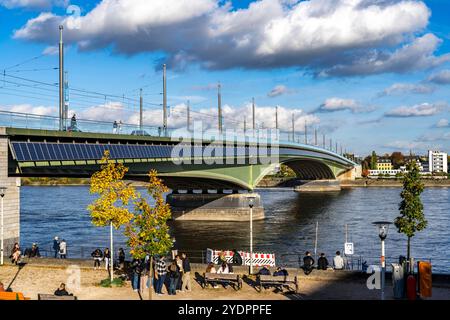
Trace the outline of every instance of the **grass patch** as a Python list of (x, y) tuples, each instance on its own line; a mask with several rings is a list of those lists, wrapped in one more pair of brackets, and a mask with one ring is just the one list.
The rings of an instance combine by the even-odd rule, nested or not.
[(123, 279), (119, 278), (114, 278), (112, 282), (111, 281), (109, 278), (107, 279), (101, 280), (100, 285), (102, 287), (122, 287), (125, 285), (125, 281)]

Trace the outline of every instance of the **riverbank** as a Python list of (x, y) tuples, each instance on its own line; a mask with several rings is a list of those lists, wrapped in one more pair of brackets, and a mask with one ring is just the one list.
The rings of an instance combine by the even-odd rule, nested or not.
[[(24, 186), (90, 186), (90, 179), (86, 178), (59, 178), (37, 177), (30, 178), (21, 178), (21, 185)], [(143, 187), (147, 185), (145, 182), (134, 181), (130, 181), (133, 186), (138, 187)]]
[[(357, 179), (355, 180), (345, 180), (341, 181), (341, 188), (362, 187), (403, 187), (402, 180), (398, 179)], [(444, 187), (445, 188), (450, 187), (450, 179), (422, 179), (421, 181), (424, 183), (425, 187), (432, 188)]]
[[(229, 300), (356, 300), (378, 300), (381, 293), (377, 290), (369, 290), (366, 286), (367, 275), (358, 272), (346, 271), (319, 271), (315, 270), (308, 276), (304, 275), (302, 271), (297, 269), (287, 269), (291, 275), (298, 274), (300, 286), (300, 293), (295, 293), (286, 289), (282, 292), (272, 288), (259, 292), (255, 289), (253, 280), (249, 278), (244, 279), (243, 288), (238, 291), (224, 287), (202, 289), (200, 282), (201, 277), (207, 265), (197, 264), (192, 264), (191, 278), (192, 292), (179, 293), (175, 296), (168, 296), (164, 287), (162, 296), (153, 295), (153, 300), (202, 300), (206, 299)], [(22, 292), (33, 300), (37, 299), (39, 293), (52, 294), (62, 281), (66, 283), (70, 292), (77, 296), (78, 300), (133, 300), (148, 299), (148, 290), (143, 290), (141, 295), (133, 290), (128, 280), (123, 287), (107, 288), (98, 286), (99, 282), (109, 276), (106, 270), (93, 270), (91, 260), (78, 260), (34, 259), (20, 268), (16, 266), (8, 265), (0, 267), (0, 279), (6, 287), (10, 286), (16, 292)], [(450, 286), (433, 284), (433, 299), (444, 300), (450, 299)], [(68, 271), (69, 265), (74, 270), (79, 270), (80, 278), (80, 285), (78, 289), (71, 284), (78, 271)], [(390, 281), (387, 281), (386, 294), (386, 299), (393, 299), (393, 290)], [(247, 269), (243, 267), (235, 267), (235, 272), (244, 275)], [(80, 269), (74, 269), (73, 265)]]

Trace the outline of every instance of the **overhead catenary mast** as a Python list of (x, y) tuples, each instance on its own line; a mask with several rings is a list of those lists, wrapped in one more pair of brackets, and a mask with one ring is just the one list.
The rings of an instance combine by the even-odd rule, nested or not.
[(143, 92), (141, 87), (140, 92), (140, 103), (139, 120), (139, 127), (141, 131), (143, 128), (143, 94), (142, 94)]
[(64, 98), (65, 100), (64, 93), (64, 54), (63, 31), (63, 27), (61, 24), (59, 27), (60, 32), (59, 49), (59, 130), (62, 131), (64, 130)]
[(167, 136), (167, 92), (166, 73), (166, 64), (163, 64), (163, 128), (164, 136)]
[(222, 117), (221, 100), (221, 85), (219, 81), (218, 86), (218, 129), (220, 134), (222, 133), (223, 129)]
[(189, 133), (190, 129), (190, 102), (188, 99), (187, 104), (187, 130)]

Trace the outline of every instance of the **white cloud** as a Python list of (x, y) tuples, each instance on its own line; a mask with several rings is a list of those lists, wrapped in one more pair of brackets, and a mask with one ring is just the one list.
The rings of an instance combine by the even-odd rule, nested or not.
[[(116, 53), (130, 55), (142, 52), (166, 52), (169, 67), (182, 68), (193, 63), (200, 63), (204, 68), (215, 69), (241, 68), (258, 69), (297, 66), (306, 67), (322, 75), (343, 76), (389, 72), (406, 72), (410, 70), (429, 68), (450, 60), (450, 55), (434, 56), (435, 52), (441, 41), (431, 33), (415, 38), (416, 34), (424, 29), (429, 21), (430, 11), (422, 1), (334, 0), (289, 1), (283, 0), (263, 0), (252, 2), (247, 8), (235, 10), (230, 3), (217, 0), (180, 0), (176, 1), (154, 0), (102, 0), (95, 8), (77, 20), (78, 29), (65, 28), (65, 40), (69, 43), (77, 43), (80, 50), (94, 50), (111, 46)], [(58, 25), (73, 22), (73, 17), (63, 17), (48, 13), (43, 13), (14, 32), (14, 38), (53, 44), (58, 40)]]
[(447, 69), (431, 75), (428, 79), (428, 81), (438, 84), (450, 84), (450, 70)]
[(55, 55), (59, 53), (59, 47), (55, 46), (50, 46), (46, 47), (43, 51), (42, 54), (47, 55)]
[(447, 119), (441, 119), (437, 122), (436, 127), (439, 128), (444, 128), (449, 127), (449, 120)]
[(354, 113), (358, 113), (369, 112), (373, 111), (376, 108), (372, 106), (363, 107), (360, 103), (353, 99), (347, 99), (336, 97), (326, 99), (316, 110), (312, 112), (334, 112), (346, 110), (349, 110)]
[(411, 117), (432, 116), (438, 114), (448, 107), (446, 103), (436, 103), (432, 104), (428, 103), (423, 103), (412, 106), (402, 106), (391, 110), (385, 113), (385, 116), (390, 117)]
[(399, 141), (395, 141), (387, 143), (382, 147), (398, 150), (398, 149), (407, 151), (412, 150), (416, 152), (420, 151), (421, 152), (425, 152), (426, 150), (435, 149), (440, 149), (442, 145), (436, 144), (434, 144), (428, 143), (432, 141), (427, 142), (423, 141), (409, 141), (397, 140)]
[(51, 7), (52, 7), (52, 5), (62, 6), (66, 6), (68, 4), (69, 0), (0, 0), (0, 6), (4, 6), (8, 9), (19, 8), (42, 9), (47, 9)]
[(428, 85), (418, 84), (400, 83), (396, 83), (382, 91), (379, 95), (380, 96), (384, 96), (396, 94), (405, 94), (409, 93), (418, 94), (428, 94), (434, 92), (434, 87)]
[(269, 97), (275, 97), (280, 96), (286, 94), (291, 94), (297, 92), (296, 90), (291, 89), (284, 85), (277, 85), (266, 95)]
[(54, 116), (57, 112), (57, 111), (56, 107), (48, 106), (34, 106), (30, 104), (19, 104), (21, 105), (17, 105), (3, 106), (0, 108), (3, 110), (7, 110), (11, 112), (23, 113), (39, 115), (48, 116)]

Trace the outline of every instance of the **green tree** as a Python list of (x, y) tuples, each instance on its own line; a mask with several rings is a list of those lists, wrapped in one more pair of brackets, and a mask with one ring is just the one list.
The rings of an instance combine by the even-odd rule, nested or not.
[(372, 154), (370, 160), (370, 169), (372, 170), (376, 170), (377, 168), (377, 156), (375, 152), (376, 151), (372, 151)]
[(96, 226), (101, 227), (110, 226), (110, 250), (111, 254), (110, 271), (110, 281), (113, 282), (113, 263), (114, 259), (113, 236), (113, 227), (118, 230), (121, 226), (130, 222), (133, 217), (133, 215), (126, 206), (128, 206), (129, 202), (137, 197), (136, 191), (132, 185), (123, 181), (124, 176), (128, 170), (122, 163), (117, 164), (113, 161), (109, 159), (109, 152), (107, 149), (101, 161), (101, 170), (93, 174), (91, 178), (90, 191), (91, 194), (97, 194), (98, 198), (93, 201), (87, 208), (91, 215), (92, 223)]
[[(169, 229), (167, 222), (171, 217), (171, 213), (170, 206), (164, 201), (164, 193), (168, 192), (168, 189), (157, 176), (157, 172), (153, 169), (149, 173), (150, 182), (147, 189), (149, 194), (155, 203), (152, 207), (145, 197), (141, 197), (135, 201), (135, 212), (134, 219), (127, 225), (125, 234), (128, 238), (128, 244), (130, 248), (130, 254), (137, 259), (142, 259), (149, 255), (150, 259), (150, 278), (153, 274), (153, 257), (156, 255), (166, 255), (173, 246), (173, 241), (169, 233)], [(149, 285), (149, 299), (152, 299), (152, 284)]]
[(421, 201), (420, 196), (424, 189), (424, 185), (420, 179), (420, 172), (416, 162), (413, 161), (407, 164), (407, 171), (403, 176), (403, 188), (401, 195), (402, 200), (399, 206), (400, 214), (394, 221), (399, 233), (402, 233), (406, 235), (408, 239), (407, 244), (407, 261), (410, 261), (411, 245), (411, 238), (415, 236), (416, 232), (426, 229), (427, 223), (423, 210), (423, 205)]

